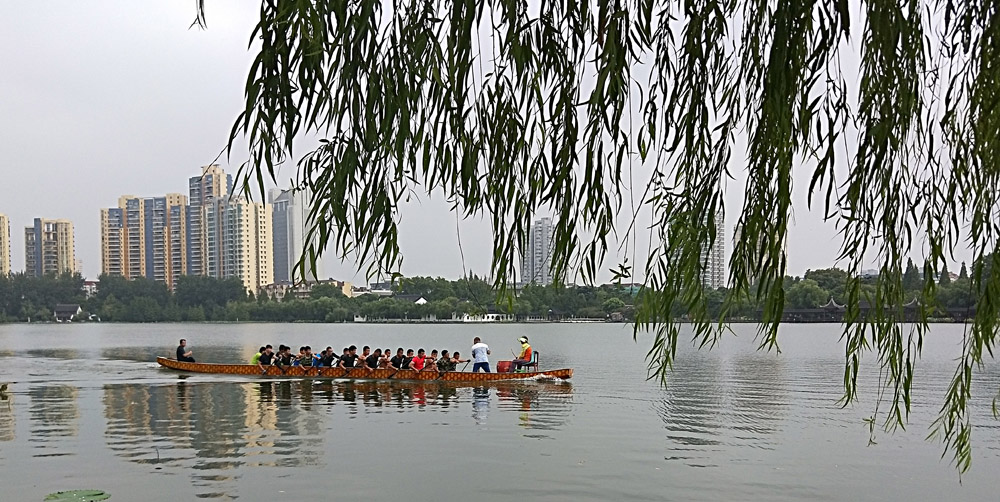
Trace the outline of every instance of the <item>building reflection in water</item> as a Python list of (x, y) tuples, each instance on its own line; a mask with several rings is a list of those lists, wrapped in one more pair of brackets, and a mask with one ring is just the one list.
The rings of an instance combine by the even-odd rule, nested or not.
[(722, 366), (717, 358), (698, 354), (675, 363), (667, 385), (663, 390), (663, 395), (657, 406), (657, 411), (667, 430), (667, 438), (672, 444), (670, 448), (678, 451), (672, 459), (683, 460), (693, 460), (700, 457), (700, 451), (717, 448), (720, 444), (720, 431), (724, 426), (722, 416), (726, 407), (724, 392), (722, 388)]
[[(255, 397), (248, 395), (248, 384), (241, 385), (230, 382), (191, 384), (182, 380), (174, 385), (122, 384), (104, 386), (104, 405), (107, 422), (106, 439), (109, 448), (119, 456), (140, 464), (150, 464), (154, 469), (175, 468), (190, 472), (194, 486), (203, 491), (199, 496), (210, 497), (235, 491), (236, 469), (246, 464), (250, 453), (260, 455), (265, 448), (295, 450), (295, 441), (281, 443), (275, 440), (261, 440), (257, 424), (291, 436), (292, 430), (282, 431), (282, 420), (264, 416), (254, 407)], [(289, 454), (281, 451), (276, 456)]]
[(57, 451), (64, 438), (78, 436), (79, 430), (78, 388), (70, 385), (37, 385), (29, 388), (28, 394), (31, 400), (29, 412), (31, 441), (34, 447), (46, 450), (33, 456), (50, 456), (71, 455)]
[(16, 423), (13, 406), (12, 395), (13, 391), (8, 383), (0, 383), (0, 386), (6, 386), (0, 392), (0, 441), (13, 441), (15, 437), (15, 427)]
[(709, 355), (687, 359), (675, 366), (656, 408), (667, 431), (669, 460), (681, 461), (691, 465), (703, 466), (713, 458), (713, 452), (730, 447), (747, 446), (757, 449), (769, 449), (773, 448), (771, 436), (777, 430), (787, 411), (787, 390), (783, 387), (786, 380), (784, 361), (770, 354), (753, 353), (726, 358), (713, 357)]
[(767, 353), (753, 353), (734, 358), (731, 394), (733, 420), (730, 422), (740, 437), (751, 438), (755, 447), (771, 449), (775, 446), (773, 435), (777, 430), (787, 413), (788, 402), (786, 384), (789, 380), (783, 359)]

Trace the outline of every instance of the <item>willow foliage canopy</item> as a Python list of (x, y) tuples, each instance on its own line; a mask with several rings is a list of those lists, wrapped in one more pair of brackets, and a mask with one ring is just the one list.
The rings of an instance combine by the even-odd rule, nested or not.
[[(932, 431), (963, 472), (971, 466), (971, 425), (968, 410), (973, 372), (992, 355), (1000, 316), (1000, 275), (983, 272), (998, 265), (1000, 178), (1000, 9), (997, 2), (930, 0), (863, 1), (647, 0), (397, 0), (390, 2), (343, 0), (263, 0), (250, 48), (257, 52), (245, 86), (246, 105), (235, 124), (229, 146), (246, 139), (250, 156), (242, 171), (244, 187), (262, 187), (284, 162), (297, 164), (297, 185), (309, 188), (318, 246), (307, 249), (299, 265), (303, 271), (324, 248), (358, 259), (371, 275), (395, 272), (402, 258), (397, 239), (398, 205), (412, 193), (443, 193), (459, 214), (489, 218), (495, 239), (491, 274), (501, 292), (512, 281), (530, 220), (537, 213), (551, 213), (557, 222), (552, 262), (557, 274), (592, 282), (604, 263), (610, 242), (628, 242), (636, 231), (651, 232), (648, 257), (618, 264), (615, 276), (644, 278), (635, 331), (655, 334), (648, 358), (651, 376), (666, 379), (681, 335), (692, 329), (696, 343), (711, 346), (726, 331), (725, 308), (751, 297), (762, 307), (760, 346), (776, 350), (784, 296), (785, 242), (791, 214), (793, 178), (808, 180), (810, 206), (834, 222), (842, 237), (841, 259), (849, 268), (844, 403), (855, 401), (859, 366), (866, 352), (878, 362), (881, 408), (871, 419), (889, 428), (905, 425), (911, 404), (911, 387), (932, 304), (923, 306), (916, 324), (902, 324), (902, 263), (917, 249), (926, 256), (924, 296), (933, 298), (934, 276), (955, 248), (971, 248), (976, 258), (970, 276), (979, 299), (948, 394)], [(714, 244), (715, 222), (726, 210), (739, 215), (722, 318), (709, 317), (701, 277), (703, 252)], [(721, 184), (733, 169), (743, 169), (746, 180), (743, 207), (725, 207)], [(874, 292), (864, 293), (859, 282), (862, 258), (881, 264)], [(619, 214), (631, 221), (642, 209), (652, 215), (652, 229), (616, 225)], [(650, 173), (646, 186), (631, 187), (634, 172)], [(688, 312), (690, 328), (674, 318), (677, 311)], [(198, 2), (198, 25), (205, 25), (203, 0)], [(312, 142), (316, 147), (301, 152), (292, 147)], [(862, 319), (862, 301), (873, 307)]]

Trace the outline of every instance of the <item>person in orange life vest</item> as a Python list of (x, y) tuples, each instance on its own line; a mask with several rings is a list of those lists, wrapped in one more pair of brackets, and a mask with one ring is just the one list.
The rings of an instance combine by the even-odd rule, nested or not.
[(532, 356), (532, 349), (526, 336), (522, 336), (518, 340), (521, 344), (522, 349), (517, 358), (513, 360), (509, 370), (512, 372), (521, 368), (521, 367), (530, 363)]

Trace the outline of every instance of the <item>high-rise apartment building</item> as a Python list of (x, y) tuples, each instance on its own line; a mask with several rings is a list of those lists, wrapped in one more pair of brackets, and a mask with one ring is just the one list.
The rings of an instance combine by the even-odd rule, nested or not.
[(240, 199), (216, 198), (208, 202), (203, 208), (205, 275), (221, 279), (236, 277), (240, 278), (247, 290), (257, 293), (261, 287), (274, 282), (271, 232), (272, 225), (270, 204), (254, 203)]
[[(308, 206), (308, 192), (301, 190), (290, 190), (272, 189), (269, 194), (269, 201), (272, 206), (272, 217), (273, 225), (272, 236), (273, 240), (274, 282), (291, 282), (295, 274), (295, 266), (307, 245), (309, 207)], [(315, 280), (323, 276), (319, 262), (316, 263), (316, 274), (311, 274), (307, 267), (307, 277), (298, 277), (298, 279)], [(315, 237), (311, 240), (314, 244), (319, 240)]]
[(128, 269), (126, 248), (125, 213), (124, 208), (102, 208), (100, 212), (101, 226), (102, 274), (108, 275), (127, 276)]
[(33, 226), (25, 228), (25, 271), (28, 275), (39, 277), (52, 273), (57, 274), (76, 272), (76, 265), (73, 226), (70, 221), (61, 219), (54, 220), (35, 218)]
[(725, 252), (725, 232), (723, 218), (717, 215), (715, 222), (716, 234), (714, 242), (711, 248), (702, 251), (702, 269), (701, 280), (704, 287), (712, 289), (717, 289), (726, 286), (726, 274), (725, 267), (726, 263)]
[(206, 234), (204, 226), (205, 208), (212, 200), (228, 198), (232, 191), (232, 177), (226, 174), (220, 166), (214, 164), (202, 167), (202, 175), (189, 178), (189, 201), (186, 242), (187, 252), (187, 273), (194, 275), (206, 275)]
[(11, 271), (10, 240), (10, 226), (8, 217), (4, 214), (0, 214), (0, 276), (9, 275)]
[(551, 267), (551, 257), (553, 242), (553, 227), (551, 219), (547, 217), (543, 217), (531, 225), (525, 247), (523, 251), (521, 271), (521, 282), (525, 284), (533, 283), (542, 285), (546, 285), (553, 282)]
[(163, 197), (143, 198), (127, 195), (120, 197), (117, 208), (101, 209), (102, 255), (102, 273), (112, 275), (118, 275), (128, 278), (143, 277), (165, 283), (171, 290), (175, 287), (177, 278), (187, 271), (187, 232), (188, 216), (187, 199), (184, 195), (174, 193)]

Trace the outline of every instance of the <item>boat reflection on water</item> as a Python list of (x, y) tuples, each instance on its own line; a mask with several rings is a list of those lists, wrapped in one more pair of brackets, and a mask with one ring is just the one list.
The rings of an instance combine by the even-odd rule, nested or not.
[[(382, 433), (386, 423), (425, 422), (430, 426), (455, 422), (456, 417), (469, 416), (460, 410), (469, 405), (475, 423), (504, 419), (503, 411), (516, 411), (518, 424), (526, 428), (547, 429), (560, 427), (568, 419), (572, 395), (572, 385), (534, 382), (506, 383), (484, 387), (463, 387), (441, 382), (298, 380), (238, 381), (193, 381), (180, 377), (176, 383), (161, 385), (130, 383), (104, 385), (104, 411), (107, 421), (105, 439), (109, 448), (121, 458), (159, 470), (188, 474), (203, 496), (237, 491), (236, 483), (245, 468), (326, 467), (326, 463), (339, 461), (336, 456), (330, 457), (327, 450), (340, 448), (346, 440), (359, 448), (367, 434)], [(343, 437), (346, 421), (358, 420), (351, 437)], [(497, 409), (493, 417), (489, 416), (491, 405)]]
[[(394, 407), (399, 408), (422, 408), (426, 407), (449, 408), (460, 404), (469, 387), (445, 382), (338, 380), (321, 380), (302, 379), (298, 380), (278, 380), (258, 382), (252, 384), (261, 403), (271, 403), (281, 406), (298, 406), (307, 411), (316, 405), (361, 404), (368, 408)], [(572, 387), (571, 383), (519, 382), (496, 382), (487, 387), (472, 387), (473, 406), (482, 405), (481, 401), (490, 397), (494, 389), (500, 401), (516, 402), (525, 411), (537, 406), (541, 397), (553, 395), (572, 396)], [(348, 408), (348, 413), (359, 413), (359, 408)]]

